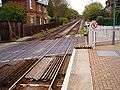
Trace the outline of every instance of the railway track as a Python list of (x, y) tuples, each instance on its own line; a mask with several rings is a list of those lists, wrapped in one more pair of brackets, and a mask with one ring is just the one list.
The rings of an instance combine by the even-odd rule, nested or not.
[(42, 40), (43, 40), (50, 39), (48, 40), (53, 39), (51, 40), (58, 38), (62, 37), (63, 36), (58, 34), (62, 32), (63, 32), (63, 31), (77, 22), (76, 20), (71, 22), (67, 24), (65, 24), (62, 28), (61, 26), (57, 28), (57, 32), (56, 30), (50, 34), (46, 35)]
[[(49, 63), (45, 66), (43, 66), (45, 68), (42, 68), (46, 70), (44, 70), (39, 72), (40, 75), (36, 76), (32, 75), (33, 77), (32, 79), (31, 74), (31, 73), (35, 74), (35, 72), (34, 72), (35, 70), (31, 71), (24, 77), (23, 78), (20, 83), (18, 81), (17, 87), (15, 89), (21, 90), (26, 88), (30, 86), (31, 87), (32, 87), (32, 86), (31, 85), (36, 85), (38, 85), (39, 89), (40, 90), (50, 90), (52, 89), (54, 84), (59, 71), (60, 71), (62, 64), (63, 66), (63, 62), (65, 63), (66, 56), (68, 55), (68, 52), (70, 48), (71, 44), (70, 42), (69, 45), (64, 54), (65, 55), (60, 56), (56, 56), (52, 57), (51, 61), (50, 58), (47, 62)], [(30, 83), (32, 81), (34, 83), (34, 82), (41, 83), (41, 84), (30, 84), (31, 83), (26, 84), (26, 83), (29, 78)], [(34, 89), (34, 86), (30, 89), (33, 89), (34, 90)], [(45, 58), (49, 58), (51, 57), (47, 57)], [(42, 65), (44, 63), (40, 64), (42, 66)], [(8, 89), (11, 90), (11, 89), (12, 88)], [(20, 88), (17, 88), (18, 87)]]
[[(44, 50), (40, 53), (42, 54), (39, 54), (37, 58), (38, 58), (40, 59), (35, 59), (34, 62), (35, 61), (35, 62), (31, 65), (29, 66), (30, 68), (25, 72), (26, 71), (22, 72), (25, 68), (21, 68), (21, 71), (17, 72), (15, 72), (17, 76), (18, 73), (18, 78), (19, 78), (15, 83), (10, 86), (12, 87), (9, 87), (9, 90), (16, 89), (21, 89), (19, 88), (21, 85), (25, 86), (23, 85), (27, 85), (26, 82), (27, 81), (28, 83), (29, 79), (31, 82), (31, 80), (37, 82), (35, 81), (42, 82), (41, 86), (40, 84), (38, 85), (42, 87), (40, 88), (48, 88), (45, 90), (47, 90), (53, 87), (54, 83), (54, 82), (59, 71), (67, 55), (68, 51), (70, 51), (70, 47), (68, 50), (68, 48), (65, 50), (65, 54), (61, 56), (61, 55), (56, 56), (52, 56), (53, 59), (49, 60), (45, 62), (42, 63), (45, 64), (43, 63), (47, 64), (47, 67), (42, 66), (44, 70), (42, 72), (39, 76), (39, 77), (36, 78), (36, 80), (32, 78), (26, 78), (26, 74), (27, 76), (34, 67), (35, 69), (35, 66), (45, 58), (46, 58), (46, 56), (50, 51), (64, 39), (65, 39), (65, 35), (78, 25), (79, 22), (75, 23), (77, 24), (74, 23), (75, 26), (71, 27), (71, 29), (64, 33), (64, 36), (63, 34), (59, 35), (59, 37), (58, 36), (57, 34), (53, 34), (59, 39), (55, 39), (57, 40), (53, 42), (54, 41), (50, 41), (54, 43), (51, 44), (50, 42), (48, 45), (44, 46), (44, 47), (48, 48)], [(28, 49), (25, 42), (25, 44), (22, 45), (25, 46), (25, 47), (23, 47), (23, 50), (26, 49), (27, 47), (27, 50), (28, 51), (30, 52), (31, 51), (38, 50), (36, 49), (40, 46), (38, 44), (40, 43), (37, 41), (35, 41), (35, 44), (31, 44), (29, 48)], [(24, 51), (20, 53), (23, 55), (19, 56), (19, 54), (15, 57), (13, 58), (24, 56), (28, 55), (26, 54), (22, 54), (24, 52), (26, 52), (26, 51)], [(11, 78), (10, 80), (12, 81), (12, 77), (13, 79), (14, 75), (11, 75), (11, 77), (7, 77), (6, 80), (10, 78)], [(69, 41), (67, 42), (69, 42), (68, 47), (69, 47), (74, 46), (70, 44), (71, 40)], [(19, 73), (22, 73), (20, 72), (24, 73), (21, 77), (21, 74), (19, 77)], [(34, 55), (30, 53), (27, 53), (30, 55), (34, 57)], [(14, 51), (14, 49), (11, 46), (11, 50), (9, 51), (13, 50)], [(16, 48), (21, 48), (23, 46), (20, 46)], [(35, 47), (37, 48), (35, 49), (30, 49), (34, 47)], [(64, 29), (67, 29), (67, 26), (65, 26)], [(51, 58), (52, 57), (48, 56), (47, 57)], [(70, 26), (73, 24), (69, 24)], [(17, 49), (15, 50), (16, 52)], [(17, 79), (16, 77), (15, 80)], [(45, 89), (40, 89), (43, 90)], [(60, 37), (62, 38), (58, 38)], [(10, 81), (9, 83), (11, 83)], [(35, 60), (36, 60), (38, 61), (36, 61)], [(46, 84), (43, 84), (44, 83)]]
[[(65, 52), (65, 53), (62, 59), (57, 67), (58, 67), (58, 68), (55, 73), (55, 74), (52, 75), (50, 79), (52, 80), (50, 86), (49, 86), (48, 90), (52, 90), (53, 88), (53, 86), (54, 84), (59, 71), (60, 71), (61, 66), (62, 66), (65, 59), (68, 53), (69, 49), (71, 45), (69, 43), (69, 45), (66, 51)], [(52, 78), (53, 78), (54, 79), (52, 79)]]
[[(34, 41), (30, 41), (25, 43), (25, 42), (19, 44), (15, 46), (9, 48), (9, 47), (5, 49), (1, 50), (0, 51), (1, 52), (2, 52), (0, 55), (0, 59), (1, 61), (5, 61), (6, 60), (7, 61), (17, 59), (21, 58), (20, 59), (28, 58), (26, 57), (29, 56), (30, 58), (30, 53), (31, 53), (36, 50), (34, 49), (37, 48), (40, 46), (41, 42), (40, 40), (36, 40)], [(63, 28), (59, 28), (58, 31), (53, 34), (46, 37), (46, 39), (53, 39), (51, 40), (58, 38), (58, 37), (62, 37), (64, 35), (60, 35), (58, 34), (64, 31), (64, 30), (70, 26), (75, 23), (75, 21), (70, 23), (69, 23), (64, 26)], [(49, 44), (49, 40), (47, 43), (46, 41), (46, 45), (50, 44), (51, 42)]]

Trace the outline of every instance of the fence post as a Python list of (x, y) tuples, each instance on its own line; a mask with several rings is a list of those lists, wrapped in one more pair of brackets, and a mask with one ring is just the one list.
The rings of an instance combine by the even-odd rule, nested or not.
[(94, 48), (96, 45), (96, 32), (94, 30)]
[(113, 29), (113, 33), (112, 44), (113, 46), (115, 43), (115, 31)]

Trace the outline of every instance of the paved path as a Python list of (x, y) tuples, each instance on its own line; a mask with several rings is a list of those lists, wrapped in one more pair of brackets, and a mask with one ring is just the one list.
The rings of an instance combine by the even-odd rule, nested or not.
[[(89, 50), (89, 54), (90, 62), (92, 70), (93, 85), (94, 89), (95, 90), (120, 90), (120, 52), (119, 54), (120, 50), (120, 44), (115, 44), (117, 45), (111, 45), (101, 46), (97, 46), (95, 50)], [(108, 52), (106, 55), (110, 55), (108, 53), (111, 52), (111, 51), (116, 52), (118, 53), (116, 53), (117, 55), (118, 56), (114, 55), (107, 56), (103, 55), (104, 56), (98, 56), (97, 52), (99, 51), (106, 51)]]
[(102, 57), (101, 55), (101, 57), (96, 54), (96, 50), (89, 50), (90, 59), (91, 69), (92, 67), (92, 72), (93, 84), (94, 90), (120, 90), (120, 57), (104, 57), (106, 56)]

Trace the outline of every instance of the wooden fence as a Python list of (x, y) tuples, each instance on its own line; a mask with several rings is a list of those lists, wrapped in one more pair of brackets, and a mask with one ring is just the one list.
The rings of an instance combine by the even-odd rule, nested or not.
[[(12, 37), (12, 39), (16, 38), (20, 38), (26, 36), (28, 36), (39, 33), (40, 31), (45, 30), (45, 31), (49, 29), (54, 28), (60, 25), (61, 24), (57, 22), (53, 22), (41, 25), (27, 25), (20, 23), (12, 22), (11, 21), (9, 26), (8, 22), (0, 22), (0, 41), (9, 41)], [(10, 27), (11, 25), (11, 30), (9, 29)]]

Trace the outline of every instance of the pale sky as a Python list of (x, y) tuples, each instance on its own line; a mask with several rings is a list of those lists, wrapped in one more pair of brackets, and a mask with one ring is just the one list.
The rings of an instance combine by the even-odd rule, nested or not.
[(105, 8), (105, 4), (106, 0), (67, 0), (72, 8), (76, 10), (81, 14), (83, 13), (85, 6), (91, 3), (93, 2), (91, 1), (96, 2), (100, 2)]

